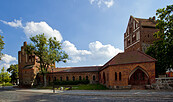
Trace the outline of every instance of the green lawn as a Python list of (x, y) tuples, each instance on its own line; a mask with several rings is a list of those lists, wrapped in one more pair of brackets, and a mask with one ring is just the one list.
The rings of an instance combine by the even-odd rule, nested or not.
[(109, 89), (104, 86), (99, 84), (88, 84), (86, 85), (76, 85), (72, 86), (72, 90), (106, 90)]

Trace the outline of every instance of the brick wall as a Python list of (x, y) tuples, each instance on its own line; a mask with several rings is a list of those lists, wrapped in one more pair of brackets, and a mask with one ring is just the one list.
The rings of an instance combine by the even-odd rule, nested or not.
[[(109, 74), (108, 73), (109, 76), (106, 76), (106, 77), (107, 80), (107, 77), (109, 77), (109, 80), (106, 81), (105, 85), (109, 87), (120, 86), (128, 86), (129, 84), (129, 76), (132, 71), (137, 67), (139, 66), (140, 67), (144, 70), (146, 71), (149, 76), (149, 83), (151, 84), (155, 82), (155, 62), (149, 62), (151, 63), (147, 62), (149, 63), (142, 63), (130, 64), (126, 64), (111, 66), (109, 66), (105, 69), (101, 71), (100, 72), (101, 76), (100, 83), (103, 84), (104, 84), (103, 81), (103, 73), (104, 71), (105, 75), (107, 75), (108, 72)], [(115, 71), (117, 74), (117, 80), (115, 80)], [(120, 78), (119, 73), (121, 72), (121, 81)]]

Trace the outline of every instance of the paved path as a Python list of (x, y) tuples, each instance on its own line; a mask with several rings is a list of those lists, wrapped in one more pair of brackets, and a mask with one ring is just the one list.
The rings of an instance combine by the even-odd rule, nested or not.
[(121, 101), (119, 102), (125, 101), (129, 102), (130, 101), (142, 101), (140, 102), (146, 101), (150, 101), (148, 102), (154, 101), (154, 102), (158, 101), (165, 102), (169, 102), (173, 100), (173, 91), (164, 91), (146, 90), (75, 90), (61, 91), (57, 90), (56, 93), (53, 93), (53, 91), (48, 89), (20, 89), (9, 87), (4, 87), (4, 89), (0, 89), (0, 102), (37, 102), (41, 101), (52, 102), (60, 101), (61, 102), (89, 102), (87, 101), (93, 102), (97, 101), (98, 102), (106, 102)]
[[(114, 96), (118, 97), (123, 96), (129, 97), (127, 96), (132, 97), (130, 96), (141, 97), (139, 96), (143, 97), (144, 95), (149, 97), (150, 96), (161, 97), (159, 96), (166, 97), (170, 97), (172, 96), (173, 98), (173, 91), (163, 91), (147, 90), (72, 90), (64, 91), (56, 90), (55, 92), (56, 94), (67, 95), (88, 95), (103, 96)], [(20, 89), (15, 91), (22, 92), (27, 92), (42, 93), (53, 93), (53, 90), (45, 89)]]

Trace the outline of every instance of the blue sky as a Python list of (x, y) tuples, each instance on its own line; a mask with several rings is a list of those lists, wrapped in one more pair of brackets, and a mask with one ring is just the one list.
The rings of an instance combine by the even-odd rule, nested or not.
[(81, 66), (102, 65), (107, 61), (118, 53), (123, 51), (123, 45), (124, 47), (123, 39), (123, 35), (126, 29), (127, 25), (130, 15), (140, 18), (148, 18), (154, 16), (158, 8), (162, 8), (168, 5), (172, 4), (171, 0), (0, 0), (0, 34), (4, 36), (5, 47), (3, 50), (4, 56), (0, 63), (0, 67), (8, 68), (10, 64), (18, 63), (18, 52), (23, 44), (24, 40), (30, 43), (29, 37), (38, 34), (46, 33), (44, 34), (48, 37), (56, 37), (63, 45), (64, 50), (69, 54), (70, 59), (66, 64), (60, 63), (56, 64), (57, 67)]

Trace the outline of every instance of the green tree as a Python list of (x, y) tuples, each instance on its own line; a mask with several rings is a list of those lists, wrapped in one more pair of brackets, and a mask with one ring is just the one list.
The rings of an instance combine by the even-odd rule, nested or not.
[(1, 70), (0, 77), (0, 82), (3, 82), (1, 83), (6, 82), (4, 83), (9, 82), (10, 82), (11, 78), (10, 79), (10, 75), (7, 71), (6, 73), (5, 70), (4, 66)]
[(44, 84), (45, 87), (46, 85), (46, 73), (48, 73), (48, 67), (49, 69), (51, 65), (52, 66), (56, 61), (57, 63), (61, 61), (66, 62), (66, 61), (68, 57), (68, 55), (62, 50), (61, 43), (58, 41), (57, 41), (55, 37), (53, 38), (51, 38), (47, 39), (44, 35), (44, 34), (40, 35), (36, 35), (36, 36), (30, 38), (30, 40), (34, 43), (32, 44), (27, 45), (25, 49), (28, 54), (35, 54), (39, 59), (38, 63), (40, 63), (40, 72), (43, 76)]
[(18, 73), (18, 64), (13, 64), (15, 65), (11, 64), (10, 66), (11, 67), (6, 70), (10, 73), (11, 73), (11, 77), (10, 75), (11, 79), (12, 84), (13, 83), (17, 83)]
[(156, 11), (157, 21), (156, 27), (159, 31), (154, 34), (154, 35), (158, 40), (154, 42), (154, 44), (148, 48), (149, 49), (145, 52), (149, 55), (157, 59), (156, 66), (156, 74), (165, 74), (166, 70), (173, 68), (173, 5), (170, 5), (165, 8), (159, 9)]
[(0, 35), (0, 61), (2, 57), (2, 55), (3, 55), (1, 51), (4, 49), (4, 44), (5, 44), (3, 40), (2, 41), (3, 37), (3, 36)]

